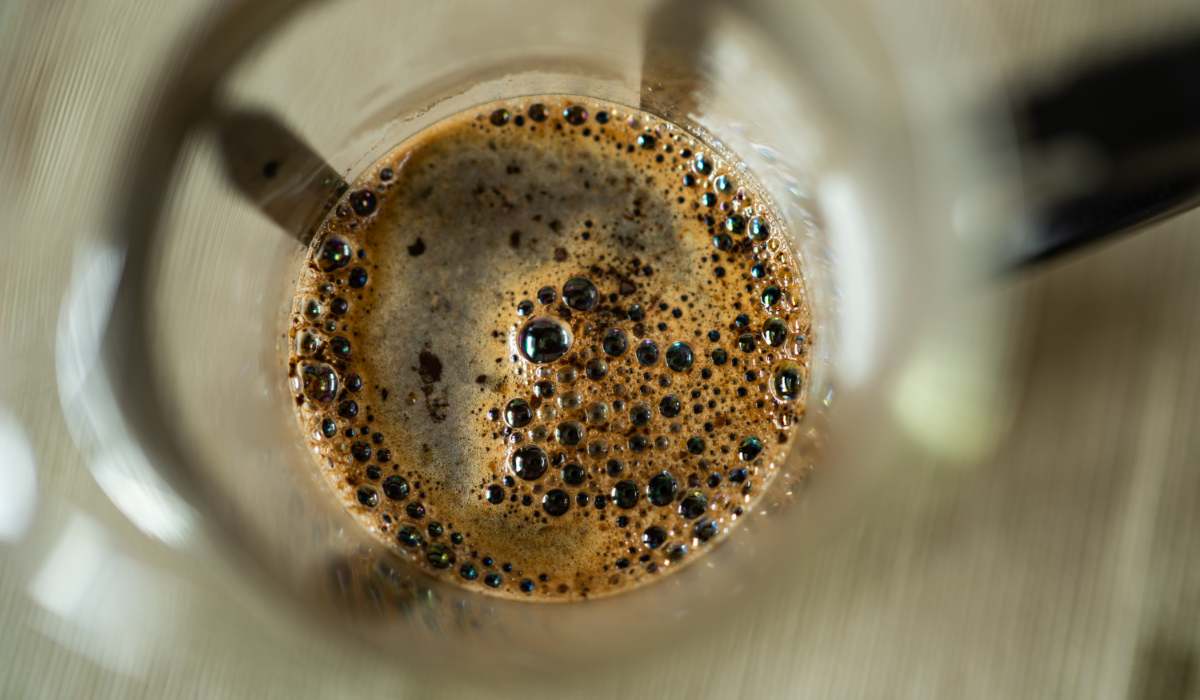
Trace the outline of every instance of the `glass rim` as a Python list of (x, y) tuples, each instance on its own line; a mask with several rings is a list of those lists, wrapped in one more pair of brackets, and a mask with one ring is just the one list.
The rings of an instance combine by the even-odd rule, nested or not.
[[(156, 94), (146, 126), (130, 154), (125, 171), (130, 173), (116, 207), (117, 217), (109, 232), (123, 255), (116, 294), (103, 330), (101, 350), (104, 372), (110, 377), (111, 393), (138, 446), (176, 494), (201, 514), (201, 530), (218, 542), (221, 550), (267, 585), (278, 584), (277, 568), (254, 555), (256, 542), (241, 535), (253, 527), (241, 527), (237, 510), (221, 507), (219, 489), (204, 479), (180, 432), (165, 417), (170, 401), (160, 382), (145, 377), (157, 377), (150, 308), (154, 243), (169, 194), (177, 181), (179, 160), (188, 133), (202, 122), (225, 75), (267, 35), (297, 15), (301, 9), (317, 4), (311, 1), (261, 0), (254, 2), (240, 2), (220, 10), (208, 23), (191, 33), (167, 69), (155, 81)], [(272, 590), (284, 589), (297, 605), (306, 600), (299, 590), (272, 585)], [(607, 601), (623, 601), (637, 590), (588, 603), (597, 607)], [(489, 604), (527, 606), (526, 602), (488, 598)], [(643, 591), (663, 585), (659, 582), (639, 588)]]

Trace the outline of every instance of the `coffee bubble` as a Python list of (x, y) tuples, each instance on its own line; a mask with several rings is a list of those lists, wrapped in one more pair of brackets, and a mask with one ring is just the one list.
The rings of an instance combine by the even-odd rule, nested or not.
[(719, 530), (719, 526), (713, 520), (704, 519), (697, 522), (692, 531), (693, 537), (702, 542), (707, 542), (718, 534)]
[(598, 358), (594, 358), (587, 363), (585, 372), (588, 378), (594, 380), (599, 380), (605, 377), (608, 371), (608, 366), (606, 362)]
[(310, 400), (322, 403), (327, 403), (336, 397), (338, 389), (338, 381), (336, 372), (329, 366), (325, 364), (307, 364), (302, 367), (303, 388), (304, 395)]
[(694, 359), (693, 351), (689, 345), (681, 341), (678, 341), (671, 344), (666, 351), (666, 365), (671, 369), (677, 372), (683, 372), (688, 370), (692, 367)]
[(361, 505), (372, 508), (378, 505), (378, 494), (373, 488), (367, 487), (361, 487), (356, 491), (357, 500)]
[(696, 490), (692, 490), (681, 500), (678, 509), (681, 516), (689, 520), (695, 519), (703, 515), (707, 507), (707, 498), (702, 491)]
[(348, 358), (351, 353), (351, 346), (350, 342), (347, 338), (340, 336), (334, 336), (329, 342), (330, 351), (336, 356), (342, 358)]
[(451, 566), (454, 562), (455, 558), (452, 550), (445, 546), (440, 544), (431, 544), (426, 551), (426, 558), (430, 565), (437, 569), (445, 569)]
[(570, 279), (564, 284), (562, 293), (563, 301), (570, 308), (581, 311), (589, 311), (593, 309), (598, 301), (599, 293), (593, 283), (585, 278), (576, 277)]
[(518, 449), (512, 456), (511, 465), (512, 472), (520, 478), (529, 481), (538, 479), (544, 474), (549, 464), (549, 460), (544, 450), (539, 447), (530, 445)]
[(761, 453), (763, 449), (762, 441), (755, 437), (751, 436), (744, 439), (739, 446), (738, 453), (739, 458), (743, 461), (751, 461), (758, 457)]
[(791, 362), (784, 362), (774, 369), (772, 381), (772, 387), (776, 397), (784, 401), (793, 401), (799, 396), (802, 385), (802, 370), (798, 364)]
[(535, 363), (548, 363), (560, 358), (569, 350), (571, 342), (570, 332), (560, 321), (546, 317), (539, 317), (528, 322), (521, 330), (518, 337), (518, 346), (523, 356), (528, 360)]
[(586, 122), (588, 118), (588, 112), (583, 106), (577, 105), (573, 105), (563, 109), (563, 117), (570, 125), (579, 126)]
[(533, 411), (528, 402), (523, 399), (518, 398), (510, 400), (504, 409), (504, 419), (508, 426), (515, 428), (523, 427), (529, 424), (533, 417)]
[(577, 486), (583, 484), (586, 478), (586, 472), (580, 464), (572, 462), (565, 465), (561, 471), (561, 477), (564, 483)]
[(755, 217), (751, 219), (749, 229), (749, 237), (753, 240), (758, 241), (766, 239), (769, 234), (769, 226), (761, 217)]
[(393, 475), (386, 478), (382, 485), (385, 496), (392, 500), (402, 500), (407, 497), (410, 488), (408, 482), (404, 477), (397, 475)]
[(638, 346), (635, 352), (638, 361), (641, 365), (646, 366), (654, 365), (658, 361), (659, 355), (658, 345), (651, 340), (643, 340)]
[(332, 237), (326, 239), (320, 250), (318, 258), (321, 269), (327, 272), (339, 269), (347, 265), (352, 258), (352, 251), (350, 245), (343, 239)]
[(677, 490), (677, 483), (674, 477), (669, 473), (664, 471), (654, 476), (650, 479), (646, 490), (647, 498), (653, 505), (660, 506), (668, 505), (673, 499)]
[(779, 318), (771, 318), (764, 324), (762, 332), (762, 337), (767, 344), (773, 347), (778, 347), (783, 344), (787, 336), (787, 327), (785, 322)]
[(297, 348), (298, 354), (309, 356), (314, 354), (322, 347), (322, 342), (319, 336), (307, 332), (302, 334), (298, 337)]
[(667, 538), (667, 534), (665, 530), (658, 526), (652, 526), (645, 529), (642, 538), (643, 544), (648, 548), (653, 550), (661, 547)]
[(360, 216), (368, 216), (374, 212), (376, 208), (378, 200), (374, 192), (364, 189), (355, 191), (351, 194), (349, 200), (354, 211)]
[(618, 328), (611, 328), (605, 332), (602, 341), (602, 347), (605, 353), (611, 356), (620, 356), (624, 354), (628, 347), (628, 341), (625, 332)]
[(571, 497), (564, 491), (560, 489), (552, 489), (543, 496), (542, 503), (543, 510), (548, 514), (555, 517), (562, 516), (569, 510)]
[(555, 430), (555, 439), (561, 444), (565, 446), (575, 446), (580, 444), (583, 440), (585, 431), (582, 425), (576, 422), (570, 421), (558, 425)]

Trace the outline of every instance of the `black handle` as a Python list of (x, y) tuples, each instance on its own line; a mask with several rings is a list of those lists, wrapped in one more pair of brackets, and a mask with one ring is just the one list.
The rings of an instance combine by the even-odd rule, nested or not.
[(1030, 234), (1016, 253), (1016, 267), (1039, 262), (1110, 235), (1129, 231), (1200, 204), (1200, 35), (1192, 34), (1123, 56), (1113, 57), (1086, 67), (1058, 83), (1027, 95), (1014, 109), (1024, 179), (1032, 205)]

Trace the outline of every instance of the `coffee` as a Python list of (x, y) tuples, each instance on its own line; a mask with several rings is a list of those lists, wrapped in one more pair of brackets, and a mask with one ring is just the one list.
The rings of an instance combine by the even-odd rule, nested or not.
[(564, 95), (490, 103), (451, 117), (418, 133), (367, 169), (319, 229), (298, 278), (290, 335), (289, 374), (300, 424), (325, 477), (353, 515), (377, 537), (434, 576), (488, 593), (528, 599), (568, 600), (612, 594), (655, 580), (703, 556), (751, 509), (785, 457), (792, 428), (804, 410), (810, 324), (800, 272), (769, 200), (740, 164), (677, 125), (629, 107)]

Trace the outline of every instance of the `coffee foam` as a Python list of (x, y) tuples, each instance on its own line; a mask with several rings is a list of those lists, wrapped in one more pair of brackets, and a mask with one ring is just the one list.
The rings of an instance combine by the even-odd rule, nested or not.
[[(717, 543), (762, 494), (785, 454), (793, 425), (803, 412), (810, 324), (799, 270), (781, 235), (782, 224), (763, 194), (742, 169), (684, 130), (651, 115), (613, 104), (560, 95), (489, 104), (451, 117), (404, 142), (365, 172), (319, 231), (297, 283), (289, 363), (300, 423), (331, 484), (361, 523), (429, 573), (485, 592), (541, 600), (568, 600), (616, 593), (656, 579), (698, 558)], [(569, 343), (561, 357), (542, 363), (529, 360), (534, 321), (549, 334), (542, 340)], [(507, 425), (504, 409), (513, 399), (528, 403), (529, 424)], [(794, 397), (777, 378), (785, 372), (801, 387)]]

